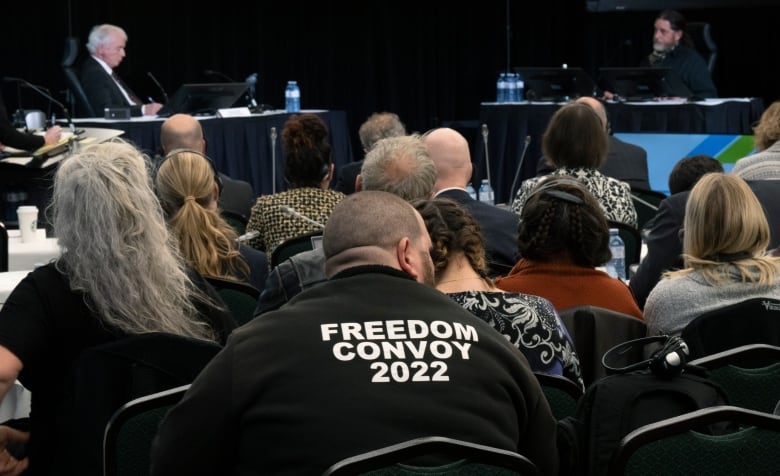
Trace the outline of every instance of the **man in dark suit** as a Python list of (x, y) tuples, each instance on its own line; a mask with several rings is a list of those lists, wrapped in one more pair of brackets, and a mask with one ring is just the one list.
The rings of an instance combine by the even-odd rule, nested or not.
[(472, 165), (468, 141), (458, 132), (449, 128), (439, 128), (426, 133), (423, 138), (429, 154), (437, 169), (437, 181), (434, 187), (434, 196), (450, 198), (459, 203), (472, 214), (480, 226), (485, 242), (489, 267), (493, 276), (505, 274), (516, 264), (517, 238), (519, 215), (473, 199), (465, 189), (472, 176)]
[[(608, 133), (608, 152), (606, 162), (598, 169), (603, 174), (628, 183), (632, 189), (651, 190), (647, 161), (647, 152), (639, 146), (625, 142), (611, 135), (609, 123), (604, 105), (597, 99), (590, 97), (580, 97), (575, 102), (586, 104), (593, 108), (602, 121)], [(537, 176), (546, 175), (553, 170), (543, 156), (537, 166)]]
[(162, 108), (161, 104), (154, 102), (146, 104), (121, 80), (115, 71), (125, 56), (125, 48), (127, 40), (127, 36), (124, 30), (117, 26), (108, 24), (96, 25), (91, 31), (87, 45), (90, 56), (83, 61), (80, 67), (80, 82), (93, 110), (96, 114), (100, 114), (107, 107), (129, 108), (132, 116), (155, 115)]
[[(373, 113), (360, 127), (358, 132), (364, 154), (368, 152), (377, 141), (384, 138), (406, 135), (406, 130), (404, 125), (396, 114), (388, 112), (380, 112), (378, 113)], [(350, 194), (355, 192), (356, 177), (360, 174), (363, 160), (345, 164), (338, 172), (338, 176), (335, 189), (345, 194)]]
[[(683, 264), (681, 256), (682, 250), (682, 241), (680, 233), (683, 228), (686, 203), (690, 190), (672, 195), (661, 202), (656, 215), (647, 225), (644, 240), (647, 246), (647, 254), (641, 262), (637, 271), (630, 279), (630, 286), (640, 307), (643, 307), (649, 293), (659, 280), (664, 271), (681, 268)], [(780, 242), (780, 180), (758, 180), (747, 182), (763, 206), (770, 228), (770, 249), (777, 247)]]

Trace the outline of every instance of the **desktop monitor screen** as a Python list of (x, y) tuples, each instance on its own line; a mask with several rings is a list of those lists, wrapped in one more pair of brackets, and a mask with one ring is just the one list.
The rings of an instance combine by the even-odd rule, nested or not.
[(668, 68), (638, 67), (631, 68), (609, 67), (601, 67), (599, 71), (599, 79), (604, 89), (616, 94), (624, 100), (646, 100), (663, 97), (674, 97), (689, 98), (693, 95), (676, 72)]
[(533, 101), (558, 101), (585, 96), (593, 96), (594, 88), (594, 82), (581, 68), (575, 67), (571, 68), (553, 67), (519, 67), (513, 69), (523, 77), (525, 88), (526, 99)]
[(166, 117), (176, 113), (196, 114), (216, 114), (217, 109), (230, 108), (248, 88), (248, 83), (194, 83), (190, 84), (183, 84), (160, 110), (157, 116)]

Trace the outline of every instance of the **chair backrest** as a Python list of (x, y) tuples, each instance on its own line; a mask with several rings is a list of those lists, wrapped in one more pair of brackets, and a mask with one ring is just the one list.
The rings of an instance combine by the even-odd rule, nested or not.
[(562, 376), (535, 372), (535, 376), (539, 382), (555, 418), (560, 420), (568, 416), (574, 416), (578, 401), (583, 394), (583, 390), (577, 384)]
[(613, 221), (608, 221), (609, 227), (612, 228), (617, 228), (620, 236), (624, 242), (625, 250), (625, 277), (631, 277), (630, 270), (631, 266), (640, 262), (641, 256), (641, 248), (642, 242), (641, 235), (638, 228), (632, 226), (621, 222)]
[(314, 248), (313, 237), (321, 237), (323, 232), (322, 230), (318, 230), (307, 233), (294, 237), (288, 239), (276, 246), (271, 252), (271, 267), (274, 267), (291, 256), (301, 252), (310, 250)]
[(8, 262), (9, 258), (8, 247), (8, 235), (7, 230), (4, 223), (0, 222), (0, 272), (7, 272), (9, 264)]
[(631, 194), (633, 203), (638, 215), (638, 220), (637, 229), (641, 232), (649, 221), (654, 218), (659, 207), (661, 201), (667, 197), (664, 193), (659, 191), (632, 189)]
[(225, 220), (236, 232), (239, 236), (243, 235), (246, 231), (246, 227), (248, 223), (247, 217), (240, 213), (228, 210), (221, 209), (220, 212), (221, 215)]
[(764, 344), (753, 344), (735, 348), (697, 359), (693, 360), (690, 364), (708, 369), (707, 374), (709, 378), (719, 384), (725, 391), (732, 405), (764, 412), (773, 413), (780, 400), (780, 346), (775, 346)]
[(208, 276), (203, 277), (214, 287), (230, 310), (238, 325), (242, 325), (252, 319), (255, 311), (260, 294), (258, 289), (246, 283), (234, 281)]
[(180, 400), (190, 385), (188, 384), (138, 398), (126, 403), (113, 414), (106, 427), (103, 442), (103, 466), (104, 476), (145, 476), (150, 474), (150, 455), (152, 443), (161, 422), (168, 410)]
[(63, 474), (78, 474), (89, 475), (102, 473), (102, 451), (105, 428), (113, 413), (127, 402), (139, 397), (191, 383), (204, 367), (222, 348), (218, 343), (158, 332), (124, 337), (83, 351), (77, 359), (65, 379), (65, 395), (60, 404), (57, 426), (58, 452), (54, 460)]
[[(635, 317), (607, 309), (589, 305), (584, 305), (561, 310), (559, 313), (572, 339), (579, 358), (584, 382), (587, 386), (597, 379), (607, 375), (606, 370), (602, 364), (602, 358), (605, 352), (618, 344), (647, 336), (647, 328), (645, 322)], [(631, 355), (625, 357), (636, 362), (644, 359), (644, 355)]]
[[(703, 474), (714, 475), (747, 474), (776, 474), (780, 464), (780, 416), (732, 406), (713, 406), (643, 426), (626, 435), (614, 453), (608, 475), (651, 475), (655, 474), (674, 475)], [(700, 432), (704, 427), (721, 422), (732, 422), (738, 425), (737, 431), (723, 434), (708, 434)]]
[(761, 343), (780, 346), (780, 299), (764, 298), (751, 298), (741, 302), (710, 311), (700, 315), (687, 324), (681, 333), (682, 337), (689, 346), (691, 359), (694, 359), (744, 345)]
[(97, 117), (82, 87), (77, 74), (74, 68), (78, 53), (79, 45), (78, 38), (74, 37), (66, 37), (62, 63), (63, 73), (68, 87), (66, 97), (67, 95), (71, 116), (76, 117)]
[(705, 60), (710, 74), (712, 74), (718, 57), (718, 49), (711, 35), (711, 27), (710, 23), (704, 22), (688, 22), (686, 28), (686, 33), (692, 41), (695, 49)]
[[(375, 476), (384, 475), (415, 475), (419, 474), (476, 475), (504, 475), (511, 474), (534, 475), (540, 474), (539, 470), (531, 460), (518, 453), (488, 446), (440, 436), (431, 436), (418, 438), (347, 458), (332, 465), (322, 476), (342, 476), (368, 474)], [(440, 466), (434, 467), (416, 466), (404, 463), (414, 459), (432, 455), (446, 458), (453, 462)]]

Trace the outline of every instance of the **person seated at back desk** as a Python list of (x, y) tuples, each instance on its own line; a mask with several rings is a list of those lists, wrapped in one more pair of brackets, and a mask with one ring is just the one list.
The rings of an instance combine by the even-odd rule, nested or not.
[[(613, 136), (604, 104), (596, 98), (583, 96), (573, 101), (585, 104), (593, 108), (601, 120), (607, 133), (608, 147), (607, 157), (604, 163), (598, 169), (602, 174), (628, 183), (632, 190), (651, 190), (646, 150), (641, 147), (621, 140)], [(537, 176), (542, 176), (551, 173), (554, 169), (545, 157), (541, 157), (537, 165)]]
[(0, 96), (0, 153), (7, 147), (11, 147), (27, 151), (33, 151), (42, 147), (55, 144), (60, 140), (62, 131), (60, 126), (55, 125), (47, 129), (44, 135), (38, 135), (26, 132), (21, 132), (14, 127), (12, 123), (8, 120), (8, 114), (1, 95)]
[(163, 105), (152, 101), (146, 104), (123, 82), (115, 71), (126, 55), (125, 49), (128, 37), (124, 30), (117, 26), (109, 24), (96, 25), (91, 31), (86, 46), (90, 54), (81, 64), (79, 73), (81, 85), (95, 113), (99, 114), (107, 108), (129, 108), (132, 116), (156, 115)]
[[(691, 92), (691, 99), (717, 98), (718, 94), (704, 58), (694, 49), (692, 41), (685, 33), (686, 21), (684, 16), (679, 12), (667, 9), (660, 12), (654, 22), (653, 51), (640, 62), (640, 67), (646, 67), (669, 68), (675, 71)], [(610, 91), (604, 91), (604, 99), (615, 99), (614, 93)]]

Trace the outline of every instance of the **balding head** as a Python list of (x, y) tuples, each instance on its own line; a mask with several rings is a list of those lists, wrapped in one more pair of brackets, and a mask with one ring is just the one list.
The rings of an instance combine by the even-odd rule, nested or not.
[(433, 191), (435, 193), (443, 189), (452, 187), (465, 188), (472, 176), (473, 171), (468, 141), (456, 130), (449, 128), (439, 128), (431, 131), (423, 136), (423, 141), (436, 168), (437, 174), (437, 180)]
[(199, 121), (192, 116), (187, 114), (175, 114), (164, 121), (161, 127), (161, 133), (160, 137), (161, 145), (164, 154), (176, 149), (189, 149), (204, 153), (206, 147), (202, 129)]
[(329, 278), (344, 269), (362, 265), (383, 265), (402, 270), (418, 281), (433, 284), (433, 265), (429, 253), (431, 242), (424, 224), (418, 212), (406, 201), (394, 194), (381, 191), (364, 191), (349, 195), (336, 206), (330, 216), (323, 232), (323, 249), (326, 259), (326, 274)]
[(609, 125), (606, 113), (606, 110), (602, 102), (595, 98), (586, 96), (584, 96), (579, 98), (574, 102), (578, 103), (585, 104), (589, 106), (596, 112), (598, 116), (601, 120), (604, 129), (608, 131)]
[(421, 138), (416, 134), (382, 139), (377, 142), (367, 154), (356, 182), (356, 190), (386, 191), (398, 196), (407, 201), (430, 198), (436, 181), (436, 169)]

